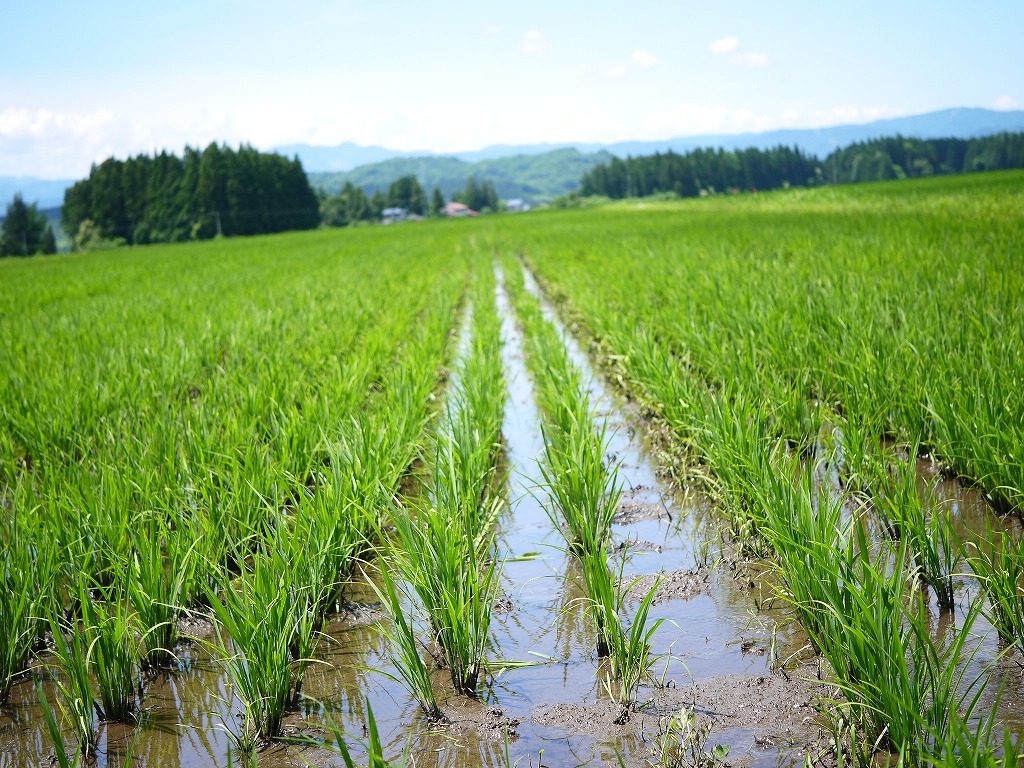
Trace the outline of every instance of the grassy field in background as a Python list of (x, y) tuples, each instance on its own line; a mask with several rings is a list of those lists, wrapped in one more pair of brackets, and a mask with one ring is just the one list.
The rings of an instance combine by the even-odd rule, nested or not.
[[(84, 752), (96, 749), (97, 716), (134, 722), (145, 706), (144, 672), (168, 666), (180, 618), (190, 612), (211, 616), (218, 631), (209, 645), (248, 713), (235, 745), (243, 752), (280, 733), (282, 712), (299, 699), (319, 628), (338, 607), (360, 560), (380, 557), (389, 578), (377, 592), (392, 614), (392, 663), (426, 714), (441, 717), (402, 606), (418, 602), (458, 694), (473, 696), (485, 676), (490, 610), (500, 578), (493, 531), (501, 502), (501, 323), (494, 313), (495, 262), (508, 277), (524, 262), (609, 376), (666, 427), (677, 480), (697, 481), (716, 498), (733, 537), (775, 565), (781, 590), (834, 672), (859, 738), (910, 759), (942, 761), (967, 748), (990, 758), (998, 730), (970, 718), (973, 706), (955, 675), (971, 651), (932, 639), (918, 605), (951, 606), (954, 570), (968, 562), (978, 584), (964, 626), (983, 613), (1012, 647), (1024, 648), (1024, 591), (999, 575), (1024, 573), (1020, 540), (996, 525), (983, 548), (951, 539), (951, 522), (915, 485), (915, 456), (934, 455), (945, 471), (980, 489), (995, 514), (1024, 511), (1024, 172), (999, 173), (667, 202), (633, 200), (597, 208), (303, 233), (0, 262), (0, 707), (38, 654), (55, 662), (60, 682), (57, 712)], [(648, 668), (647, 599), (632, 618), (609, 566), (609, 527), (620, 488), (604, 452), (604, 432), (554, 329), (516, 276), (507, 281), (528, 340), (530, 370), (540, 391), (552, 525), (567, 527), (566, 548), (584, 564), (598, 628), (627, 716)], [(417, 500), (403, 497), (402, 482), (419, 462), (427, 493)], [(807, 466), (833, 467), (835, 487), (816, 487)], [(58, 641), (55, 658), (39, 648), (48, 631)], [(474, 619), (464, 636), (452, 632), (466, 615)]]

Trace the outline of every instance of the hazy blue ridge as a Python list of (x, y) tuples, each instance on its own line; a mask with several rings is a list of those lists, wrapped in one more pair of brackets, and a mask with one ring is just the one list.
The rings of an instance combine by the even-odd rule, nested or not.
[(409, 175), (415, 175), (428, 193), (435, 187), (439, 188), (446, 198), (465, 187), (468, 177), (491, 178), (500, 198), (521, 198), (534, 202), (545, 201), (577, 189), (581, 176), (594, 167), (611, 159), (611, 155), (604, 152), (585, 154), (573, 148), (564, 148), (540, 154), (527, 154), (483, 160), (472, 163), (453, 157), (424, 156), (395, 158), (342, 173), (309, 173), (310, 184), (332, 194), (340, 191), (348, 181), (372, 194), (377, 190), (385, 191), (394, 180)]
[[(836, 149), (860, 141), (899, 134), (917, 138), (969, 138), (1003, 132), (1024, 132), (1024, 111), (996, 111), (980, 108), (953, 108), (912, 116), (880, 120), (864, 124), (844, 125), (818, 129), (788, 129), (757, 133), (688, 136), (658, 141), (631, 141), (608, 144), (586, 143), (549, 143), (525, 145), (492, 145), (479, 150), (451, 153), (444, 155), (470, 163), (513, 156), (546, 154), (558, 149), (573, 148), (584, 154), (605, 151), (620, 157), (651, 154), (668, 150), (683, 151), (699, 148), (743, 149), (749, 147), (764, 149), (784, 144), (823, 157)], [(396, 157), (438, 157), (434, 152), (404, 152), (377, 147), (361, 147), (347, 142), (336, 147), (313, 146), (297, 144), (276, 148), (283, 154), (299, 156), (307, 172), (343, 171)]]
[(0, 176), (0, 217), (16, 193), (20, 193), (23, 199), (30, 204), (34, 202), (41, 209), (57, 207), (62, 206), (64, 199), (64, 191), (76, 182), (72, 179), (60, 179), (52, 180), (33, 177), (6, 177)]
[[(362, 146), (349, 142), (333, 146), (289, 145), (277, 147), (274, 152), (300, 159), (312, 185), (335, 194), (348, 180), (373, 192), (408, 174), (416, 174), (428, 193), (437, 185), (447, 197), (464, 187), (467, 178), (474, 174), (491, 177), (501, 198), (521, 197), (537, 203), (576, 189), (582, 174), (614, 155), (620, 157), (649, 155), (670, 150), (681, 153), (700, 148), (742, 149), (747, 148), (767, 149), (782, 145), (800, 148), (804, 153), (823, 158), (836, 149), (871, 139), (899, 135), (916, 138), (973, 138), (1003, 132), (1024, 132), (1024, 111), (996, 111), (980, 108), (954, 108), (919, 115), (817, 129), (793, 129), (754, 133), (681, 137), (660, 141), (632, 141), (609, 144), (581, 143), (547, 143), (524, 145), (495, 144), (478, 150), (445, 154), (395, 150), (378, 146)], [(0, 201), (10, 201), (15, 193), (45, 209), (63, 204), (64, 191), (74, 180), (0, 176)]]

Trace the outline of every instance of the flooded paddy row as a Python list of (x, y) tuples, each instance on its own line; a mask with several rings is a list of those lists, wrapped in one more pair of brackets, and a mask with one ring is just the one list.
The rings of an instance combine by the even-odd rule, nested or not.
[[(430, 726), (399, 682), (376, 624), (388, 619), (373, 591), (357, 583), (346, 592), (347, 608), (326, 625), (303, 688), (304, 700), (285, 719), (284, 738), (257, 754), (260, 766), (339, 765), (341, 759), (321, 747), (298, 744), (299, 739), (329, 740), (331, 723), (354, 737), (366, 738), (367, 703), (373, 710), (387, 756), (397, 758), (406, 751), (418, 765), (506, 765), (552, 765), (646, 764), (656, 759), (659, 729), (685, 706), (709, 724), (708, 744), (729, 747), (729, 764), (767, 766), (802, 763), (808, 750), (825, 751), (829, 735), (815, 703), (831, 693), (802, 631), (777, 599), (761, 564), (742, 560), (721, 530), (712, 503), (670, 487), (660, 478), (634, 413), (596, 374), (585, 352), (545, 301), (544, 316), (557, 325), (572, 359), (590, 385), (591, 405), (610, 428), (609, 461), (617, 464), (625, 489), (613, 529), (616, 558), (626, 557), (625, 578), (639, 578), (636, 601), (653, 574), (664, 574), (651, 616), (665, 619), (652, 644), (660, 686), (644, 685), (639, 699), (647, 705), (621, 726), (602, 686), (602, 669), (578, 569), (544, 508), (548, 502), (540, 469), (544, 445), (533, 385), (525, 364), (525, 343), (499, 274), (496, 301), (501, 322), (502, 358), (508, 390), (502, 427), (508, 476), (506, 505), (499, 520), (498, 542), (504, 561), (501, 593), (492, 624), (493, 646), (488, 652), (494, 668), (479, 701), (454, 696), (440, 671), (435, 686), (451, 724)], [(131, 752), (136, 765), (196, 766), (238, 764), (231, 747), (244, 713), (220, 664), (204, 645), (215, 629), (198, 620), (185, 629), (196, 639), (175, 649), (180, 661), (172, 672), (147, 681), (143, 722), (137, 730), (110, 723), (102, 728), (97, 765), (120, 766)], [(0, 766), (29, 766), (47, 762), (54, 751), (43, 731), (38, 698), (29, 680), (16, 683), (10, 704), (0, 708)], [(994, 689), (1003, 688), (1004, 721), (1016, 732), (1024, 730), (1016, 715), (1022, 694), (1020, 674), (1012, 659), (997, 660), (1003, 648), (984, 619), (974, 625), (981, 642), (972, 664), (978, 669), (997, 662)], [(962, 533), (981, 530), (988, 511), (982, 497), (952, 480), (941, 480), (935, 490)], [(935, 613), (935, 633), (940, 636), (963, 616), (963, 607), (951, 615)], [(958, 579), (957, 596), (965, 602), (978, 588), (971, 578)], [(923, 459), (918, 465), (922, 484), (936, 471), (932, 463)], [(43, 689), (52, 702), (58, 697), (44, 674)], [(527, 289), (544, 298), (528, 272)], [(375, 579), (373, 562), (364, 568), (366, 579)]]

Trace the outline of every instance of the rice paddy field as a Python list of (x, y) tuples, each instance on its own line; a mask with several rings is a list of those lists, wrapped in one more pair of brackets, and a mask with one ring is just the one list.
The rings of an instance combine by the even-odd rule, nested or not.
[(1010, 172), (669, 202), (635, 200), (598, 208), (148, 247), (0, 263), (0, 766), (417, 765), (426, 766), (1017, 765), (1024, 717), (1024, 173)]

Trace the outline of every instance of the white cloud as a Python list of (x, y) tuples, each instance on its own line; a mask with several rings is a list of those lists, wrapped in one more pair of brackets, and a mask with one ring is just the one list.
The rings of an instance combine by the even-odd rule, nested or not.
[(542, 33), (536, 30), (530, 30), (524, 34), (522, 41), (521, 48), (522, 52), (526, 55), (542, 55), (546, 53), (549, 47), (546, 39)]
[(739, 52), (730, 57), (730, 61), (734, 66), (744, 68), (764, 68), (770, 66), (771, 62), (768, 56), (764, 54), (756, 52)]
[(486, 34), (499, 34), (504, 31), (503, 25), (495, 23), (482, 23), (481, 26), (481, 30)]
[(722, 38), (711, 43), (707, 49), (711, 52), (717, 54), (729, 53), (737, 50), (739, 46), (739, 40), (735, 37), (730, 35)]
[(757, 115), (748, 110), (732, 109), (722, 106), (711, 106), (692, 103), (681, 103), (671, 108), (654, 112), (645, 119), (645, 132), (648, 136), (666, 138), (676, 136), (712, 133), (734, 133), (765, 130), (773, 128), (773, 120), (769, 117)]
[(114, 147), (127, 143), (137, 145), (138, 137), (134, 126), (104, 109), (86, 113), (62, 113), (47, 109), (33, 109), (10, 107), (0, 112), (0, 175), (29, 175), (54, 178), (84, 175), (90, 163), (109, 155)]
[(903, 116), (907, 113), (884, 106), (871, 106), (867, 107), (851, 104), (826, 108), (810, 109), (803, 107), (789, 107), (782, 111), (778, 127), (816, 128), (847, 124), (867, 123), (877, 120)]
[(649, 114), (644, 121), (643, 136), (652, 139), (661, 139), (679, 136), (707, 134), (728, 134), (766, 131), (784, 128), (821, 128), (847, 124), (863, 123), (886, 118), (898, 117), (907, 113), (884, 106), (843, 105), (827, 108), (808, 108), (804, 106), (789, 106), (776, 113), (760, 113), (745, 109), (734, 109), (723, 106), (715, 106), (687, 102)]
[(712, 42), (707, 49), (712, 53), (718, 55), (730, 54), (729, 61), (734, 67), (743, 68), (763, 68), (771, 66), (771, 60), (767, 55), (757, 52), (741, 50), (739, 39), (731, 35)]
[(631, 55), (631, 59), (636, 68), (643, 70), (649, 69), (657, 65), (660, 61), (653, 54), (641, 49), (636, 49)]
[(1001, 110), (1005, 111), (1019, 109), (1019, 104), (1013, 97), (1007, 96), (1001, 96), (994, 101), (993, 108), (997, 110)]
[(841, 105), (833, 108), (812, 110), (808, 116), (807, 123), (809, 127), (824, 127), (852, 123), (864, 123), (882, 119), (904, 116), (907, 113), (884, 106), (878, 107), (866, 107), (858, 105)]
[(633, 72), (645, 71), (659, 65), (659, 59), (652, 54), (642, 49), (637, 49), (631, 53), (628, 62), (613, 64), (599, 68), (583, 63), (579, 68), (580, 76), (587, 76), (595, 74), (611, 79), (621, 78)]
[(99, 110), (89, 114), (63, 114), (44, 109), (32, 110), (12, 107), (0, 112), (0, 140), (36, 139), (58, 134), (68, 134), (82, 136), (90, 134), (114, 121), (114, 117), (109, 111)]

